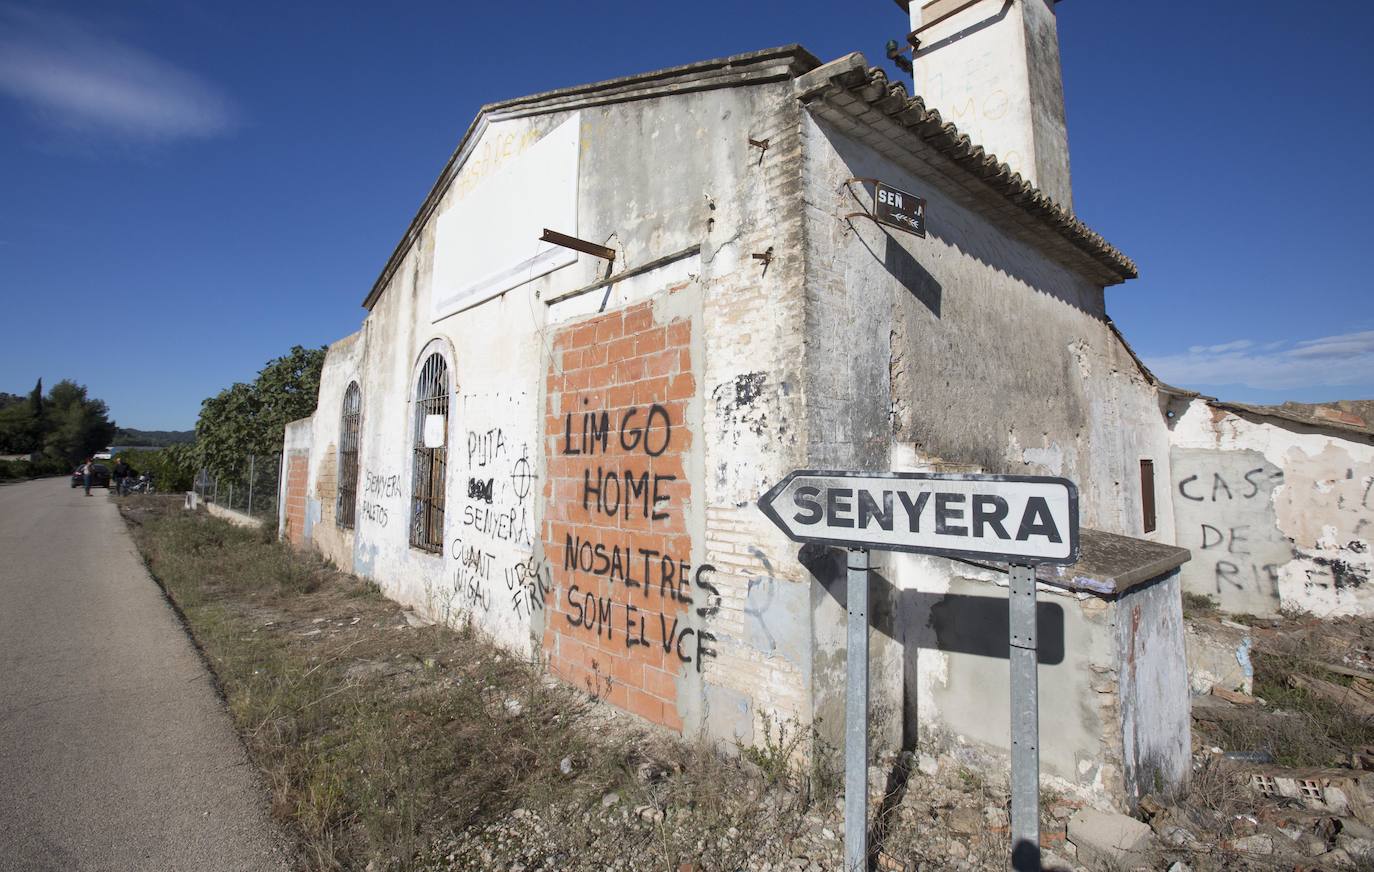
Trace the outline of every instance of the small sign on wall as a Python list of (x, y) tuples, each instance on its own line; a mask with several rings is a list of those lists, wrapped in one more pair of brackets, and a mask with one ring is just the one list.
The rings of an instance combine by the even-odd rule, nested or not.
[(425, 448), (443, 448), (445, 444), (446, 430), (446, 415), (440, 414), (430, 414), (425, 416), (423, 432), (423, 443)]
[(855, 182), (874, 185), (873, 209), (849, 213), (843, 216), (847, 221), (857, 218), (867, 218), (878, 224), (902, 230), (921, 237), (926, 237), (926, 201), (917, 195), (898, 189), (875, 178), (859, 177), (846, 180), (846, 187)]
[(879, 223), (898, 228), (922, 237), (926, 236), (925, 223), (925, 200), (913, 194), (894, 188), (880, 181), (875, 184), (875, 218)]

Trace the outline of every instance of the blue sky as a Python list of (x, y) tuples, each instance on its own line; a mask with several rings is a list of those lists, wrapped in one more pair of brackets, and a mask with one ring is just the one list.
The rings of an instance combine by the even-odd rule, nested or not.
[[(322, 345), (357, 329), (360, 302), (477, 108), (484, 102), (796, 41), (827, 60), (857, 49), (881, 63), (885, 40), (905, 34), (905, 16), (891, 0), (656, 3), (196, 3), (189, 0), (18, 4), (0, 0), (0, 291), (6, 340), (0, 348), (0, 390), (27, 391), (36, 379), (75, 378), (107, 401), (120, 424), (148, 429), (190, 428), (202, 400), (297, 344)], [(1352, 0), (1302, 7), (1274, 2), (1070, 2), (1059, 7), (1075, 203), (1079, 216), (1140, 263), (1142, 278), (1108, 290), (1109, 310), (1139, 353), (1168, 381), (1234, 400), (1256, 402), (1374, 397), (1374, 310), (1363, 256), (1371, 241), (1374, 177), (1363, 168), (1374, 129), (1368, 86), (1374, 79), (1374, 7)]]

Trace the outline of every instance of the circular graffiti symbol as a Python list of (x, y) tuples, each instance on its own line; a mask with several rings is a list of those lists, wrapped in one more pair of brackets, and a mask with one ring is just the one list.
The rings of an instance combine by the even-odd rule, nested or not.
[(532, 487), (533, 475), (530, 470), (529, 463), (527, 457), (522, 457), (516, 461), (511, 477), (515, 494), (519, 500), (523, 501), (528, 495)]

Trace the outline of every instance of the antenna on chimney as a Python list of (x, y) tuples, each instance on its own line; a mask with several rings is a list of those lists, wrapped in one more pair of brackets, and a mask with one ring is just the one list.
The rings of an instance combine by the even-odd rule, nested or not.
[(911, 60), (903, 56), (903, 50), (899, 45), (896, 40), (888, 40), (886, 46), (886, 55), (898, 68), (907, 73), (913, 73), (913, 65)]

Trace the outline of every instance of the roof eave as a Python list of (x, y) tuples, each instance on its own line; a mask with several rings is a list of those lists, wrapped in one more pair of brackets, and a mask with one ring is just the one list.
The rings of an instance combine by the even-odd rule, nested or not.
[(800, 75), (794, 86), (798, 99), (819, 117), (845, 124), (865, 126), (902, 147), (902, 151), (930, 163), (937, 163), (950, 175), (956, 175), (970, 187), (993, 195), (1010, 207), (1007, 217), (1059, 258), (1087, 271), (1105, 287), (1138, 277), (1135, 263), (1067, 210), (941, 117), (938, 110), (928, 108), (920, 97), (909, 97), (903, 84), (889, 82), (884, 71), (869, 66), (862, 53), (853, 53)]

